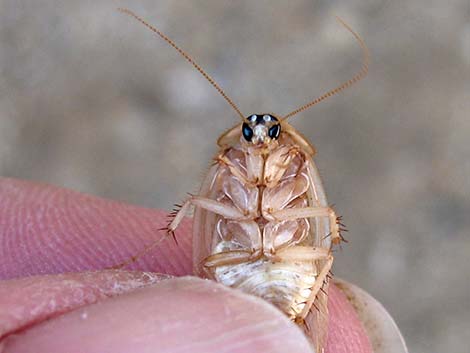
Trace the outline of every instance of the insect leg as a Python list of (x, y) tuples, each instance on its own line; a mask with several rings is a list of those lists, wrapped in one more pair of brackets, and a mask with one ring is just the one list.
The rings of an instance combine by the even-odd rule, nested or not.
[[(166, 231), (167, 234), (172, 236), (176, 242), (175, 231), (189, 210), (192, 203), (195, 206), (201, 207), (210, 211), (218, 214), (228, 219), (235, 219), (237, 220), (246, 218), (247, 217), (236, 208), (213, 200), (197, 196), (192, 196), (184, 202), (180, 209), (171, 214), (170, 223), (165, 227), (161, 229)], [(120, 269), (134, 262), (139, 258), (146, 254), (160, 244), (166, 237), (164, 237), (148, 245), (142, 251), (117, 265), (109, 268), (112, 269)]]
[(192, 196), (187, 200), (186, 200), (180, 209), (176, 213), (172, 214), (172, 218), (171, 218), (169, 223), (165, 229), (167, 233), (173, 236), (176, 229), (188, 211), (191, 204), (195, 206), (200, 207), (214, 213), (218, 214), (227, 219), (236, 220), (244, 220), (249, 218), (244, 214), (237, 208), (212, 199), (206, 198), (199, 196)]
[(261, 257), (261, 251), (235, 250), (231, 250), (229, 251), (225, 251), (213, 254), (204, 259), (203, 263), (204, 267), (208, 268), (212, 268), (220, 266), (230, 265), (234, 265), (246, 262), (254, 261)]
[(331, 235), (333, 244), (339, 244), (342, 238), (340, 234), (340, 230), (339, 225), (337, 221), (338, 218), (334, 210), (330, 207), (307, 207), (303, 208), (294, 208), (284, 209), (277, 211), (271, 213), (270, 216), (274, 218), (276, 221), (293, 220), (301, 218), (328, 217), (330, 222), (331, 230)]
[(329, 281), (327, 277), (332, 266), (333, 262), (333, 255), (328, 255), (325, 260), (326, 260), (315, 282), (312, 287), (310, 296), (307, 300), (304, 308), (298, 317), (303, 320), (306, 317), (316, 298), (318, 293), (323, 286), (325, 281)]
[[(169, 225), (165, 227), (159, 230), (166, 230), (167, 234), (172, 236), (176, 243), (176, 238), (174, 232), (176, 228), (182, 220), (184, 216), (187, 212), (190, 205), (189, 200), (184, 203), (178, 211), (174, 211), (175, 213), (170, 213), (171, 224), (175, 224), (172, 230)], [(163, 237), (157, 240), (152, 243), (145, 246), (143, 250), (122, 262), (114, 266), (107, 268), (108, 269), (120, 269), (125, 267), (133, 263), (143, 256), (148, 253), (159, 245), (159, 244), (168, 237)]]
[(334, 259), (329, 250), (325, 248), (316, 248), (300, 246), (297, 246), (279, 251), (276, 254), (280, 261), (291, 262), (298, 261), (307, 262), (305, 261), (320, 262), (323, 264), (320, 272), (311, 288), (311, 292), (309, 296), (305, 301), (305, 305), (302, 310), (295, 319), (296, 323), (303, 323), (305, 318), (310, 310), (319, 292), (323, 288), (324, 284), (328, 279), (328, 275), (333, 263)]
[(208, 211), (212, 212), (221, 216), (226, 219), (233, 220), (248, 220), (252, 219), (251, 215), (245, 214), (235, 207), (215, 200), (198, 196), (193, 196), (190, 201), (194, 206), (200, 207)]
[(184, 217), (188, 212), (191, 205), (191, 198), (184, 202), (179, 210), (173, 212), (175, 213), (170, 213), (169, 224), (164, 228), (161, 230), (165, 230), (167, 234), (172, 236), (175, 240), (176, 242), (175, 231), (176, 229), (179, 225), (183, 219)]
[(298, 146), (281, 146), (273, 152), (268, 156), (265, 163), (264, 174), (264, 181), (267, 187), (270, 188), (276, 187), (279, 183), (285, 172), (294, 160), (297, 155), (302, 152)]
[(221, 154), (217, 156), (216, 155), (215, 160), (220, 164), (222, 164), (229, 168), (230, 171), (232, 175), (233, 175), (239, 179), (245, 184), (255, 186), (256, 182), (249, 180), (247, 176), (228, 158), (223, 154)]
[(276, 251), (276, 256), (279, 261), (292, 262), (296, 261), (303, 262), (313, 261), (320, 260), (324, 260), (330, 256), (330, 250), (326, 248), (319, 247), (303, 246), (293, 246), (280, 250)]
[(111, 269), (116, 270), (121, 269), (133, 263), (143, 256), (148, 253), (160, 244), (167, 237), (164, 237), (158, 240), (157, 240), (152, 243), (145, 246), (143, 250), (124, 261), (118, 264), (111, 267), (105, 268), (107, 269)]
[(328, 261), (317, 261), (316, 263), (320, 272), (316, 278), (314, 285), (311, 289), (311, 294), (305, 302), (305, 305), (297, 315), (294, 320), (304, 331), (316, 348), (316, 352), (324, 352), (324, 348), (327, 340), (328, 324), (328, 294), (327, 290), (329, 285), (329, 274), (328, 269), (330, 269), (332, 264), (332, 260)]

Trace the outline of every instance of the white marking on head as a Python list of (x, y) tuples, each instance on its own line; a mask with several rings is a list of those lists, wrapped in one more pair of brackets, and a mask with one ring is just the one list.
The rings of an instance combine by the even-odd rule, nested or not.
[(253, 139), (255, 143), (257, 143), (264, 142), (266, 139), (268, 134), (268, 130), (266, 126), (259, 124), (255, 126), (253, 130)]

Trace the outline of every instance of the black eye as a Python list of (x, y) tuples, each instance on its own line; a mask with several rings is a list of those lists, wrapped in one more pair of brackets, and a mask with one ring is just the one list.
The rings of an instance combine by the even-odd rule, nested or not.
[(253, 131), (249, 126), (248, 124), (244, 123), (243, 122), (242, 129), (242, 133), (244, 137), (248, 142), (251, 141), (251, 140), (253, 136)]
[(273, 139), (277, 139), (279, 137), (281, 129), (280, 124), (276, 124), (269, 129), (268, 133), (269, 137)]

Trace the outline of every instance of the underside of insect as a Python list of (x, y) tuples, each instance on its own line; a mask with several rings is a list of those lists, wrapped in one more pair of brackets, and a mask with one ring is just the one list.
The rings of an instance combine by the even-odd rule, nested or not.
[(127, 9), (119, 9), (145, 25), (171, 45), (209, 81), (240, 116), (241, 122), (224, 133), (217, 141), (219, 150), (198, 194), (190, 196), (170, 217), (166, 232), (174, 237), (178, 225), (191, 207), (195, 206), (193, 230), (193, 261), (195, 274), (260, 297), (275, 305), (293, 321), (303, 328), (311, 339), (317, 351), (321, 352), (325, 346), (328, 320), (327, 295), (330, 272), (333, 263), (332, 246), (342, 242), (342, 225), (334, 210), (328, 204), (320, 177), (313, 159), (315, 148), (288, 123), (287, 119), (346, 88), (366, 75), (368, 64), (368, 51), (363, 41), (347, 24), (338, 19), (355, 37), (363, 49), (364, 59), (360, 72), (346, 82), (284, 116), (263, 113), (244, 116), (237, 107), (211, 77), (169, 38)]

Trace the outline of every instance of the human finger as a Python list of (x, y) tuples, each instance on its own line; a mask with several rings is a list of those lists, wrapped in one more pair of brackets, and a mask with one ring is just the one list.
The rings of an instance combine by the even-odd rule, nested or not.
[(231, 352), (235, 353), (262, 352), (312, 352), (310, 345), (300, 329), (294, 325), (276, 309), (263, 300), (225, 287), (214, 282), (191, 277), (167, 280), (77, 309), (35, 324), (31, 327), (8, 336), (2, 341), (3, 347), (2, 353), (57, 352), (79, 353), (133, 352), (192, 352)]
[[(165, 237), (164, 232), (158, 230), (166, 225), (166, 215), (164, 211), (141, 207), (101, 198), (49, 185), (10, 179), (0, 179), (0, 280), (34, 275), (95, 270), (113, 266), (138, 253), (147, 245)], [(170, 238), (164, 239), (149, 253), (127, 268), (178, 275), (192, 274), (190, 224), (186, 218), (178, 231), (178, 245)]]

